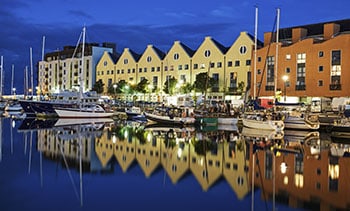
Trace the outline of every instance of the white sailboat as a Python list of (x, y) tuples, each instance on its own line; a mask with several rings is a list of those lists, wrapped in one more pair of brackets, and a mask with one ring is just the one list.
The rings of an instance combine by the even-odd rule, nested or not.
[[(254, 111), (251, 113), (245, 113), (242, 118), (242, 122), (245, 127), (258, 129), (261, 130), (271, 130), (280, 131), (284, 129), (285, 125), (284, 120), (282, 120), (282, 115), (278, 113), (273, 112), (273, 113), (268, 112), (264, 112), (262, 113), (258, 111)], [(276, 60), (275, 67), (274, 94), (274, 99), (276, 99), (277, 85), (277, 64), (278, 59), (277, 57), (278, 53), (279, 31), (279, 8), (277, 11), (277, 20), (276, 43)], [(254, 74), (256, 74), (256, 52), (257, 40), (255, 37), (255, 47), (254, 58), (255, 56), (254, 65)], [(255, 96), (256, 82), (256, 75), (254, 75), (254, 94)], [(257, 30), (255, 30), (255, 36), (257, 36)], [(257, 29), (257, 22), (255, 25)]]
[(84, 85), (83, 77), (84, 73), (84, 64), (85, 42), (85, 38), (86, 28), (84, 25), (82, 35), (83, 42), (82, 43), (81, 64), (82, 70), (80, 78), (80, 92), (79, 99), (77, 103), (79, 105), (76, 107), (59, 107), (55, 108), (55, 112), (57, 113), (58, 117), (69, 118), (98, 118), (109, 117), (113, 116), (114, 112), (108, 112), (100, 105), (96, 103), (86, 103), (82, 102), (83, 89)]

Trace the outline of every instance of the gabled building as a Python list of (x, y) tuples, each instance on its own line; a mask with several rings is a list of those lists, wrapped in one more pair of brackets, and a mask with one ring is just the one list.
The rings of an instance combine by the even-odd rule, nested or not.
[(128, 48), (124, 48), (124, 50), (116, 64), (115, 68), (117, 72), (116, 73), (116, 77), (115, 84), (119, 81), (123, 80), (128, 83), (132, 84), (136, 84), (137, 78), (138, 60), (140, 59), (140, 55)]
[(165, 53), (160, 50), (152, 45), (148, 45), (147, 47), (141, 56), (138, 62), (137, 78), (136, 83), (138, 83), (144, 79), (148, 80), (152, 86), (152, 90), (161, 90), (163, 85), (162, 76), (163, 62), (164, 56), (165, 58)]
[(197, 75), (200, 73), (207, 72), (210, 77), (214, 78), (216, 83), (209, 92), (208, 96), (209, 95), (214, 95), (209, 93), (211, 92), (214, 93), (222, 92), (224, 90), (225, 78), (225, 73), (224, 69), (225, 63), (224, 56), (227, 50), (227, 48), (209, 36), (207, 36), (196, 51), (192, 58), (193, 62), (193, 77), (195, 81)]
[(188, 83), (192, 84), (194, 80), (193, 81), (192, 72), (193, 68), (192, 67), (192, 57), (195, 51), (190, 48), (179, 41), (175, 41), (171, 48), (170, 49), (167, 53), (164, 59), (164, 72), (162, 80), (164, 82), (169, 78), (174, 76), (177, 80), (183, 84)]
[[(251, 73), (251, 57), (254, 47), (254, 37), (246, 32), (241, 32), (237, 39), (234, 42), (228, 50), (225, 55), (225, 70), (224, 68), (225, 73), (224, 90), (229, 95), (235, 95), (240, 94), (245, 91), (245, 88), (250, 85)], [(244, 86), (239, 87), (240, 83)], [(239, 88), (243, 88), (243, 90), (239, 90)], [(260, 41), (258, 44), (262, 45)]]
[(116, 55), (111, 53), (107, 51), (105, 51), (97, 64), (96, 69), (96, 81), (102, 80), (103, 84), (105, 85), (104, 88), (104, 92), (102, 93), (106, 94), (108, 90), (108, 87), (112, 86), (112, 84), (116, 82), (115, 65), (115, 64), (117, 60), (118, 59)]

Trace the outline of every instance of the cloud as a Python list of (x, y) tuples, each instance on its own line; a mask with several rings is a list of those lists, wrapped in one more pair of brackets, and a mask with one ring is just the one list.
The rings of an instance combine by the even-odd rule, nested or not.
[(89, 20), (93, 19), (93, 17), (87, 13), (82, 11), (83, 10), (70, 10), (68, 11), (69, 15), (71, 15), (77, 18), (82, 19), (80, 18), (87, 19), (91, 19)]

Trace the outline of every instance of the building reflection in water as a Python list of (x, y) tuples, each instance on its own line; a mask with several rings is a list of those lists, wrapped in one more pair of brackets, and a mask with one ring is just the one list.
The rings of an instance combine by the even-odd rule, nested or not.
[[(163, 168), (173, 184), (177, 183), (187, 174), (192, 174), (203, 191), (209, 191), (219, 180), (225, 180), (239, 199), (244, 199), (256, 189), (260, 189), (264, 199), (286, 204), (291, 207), (300, 208), (329, 210), (350, 208), (350, 187), (347, 180), (350, 173), (350, 145), (345, 142), (338, 143), (327, 136), (316, 132), (294, 131), (285, 130), (280, 139), (280, 134), (255, 133), (247, 130), (227, 128), (226, 130), (219, 130), (215, 127), (201, 128), (183, 127), (185, 128), (167, 127), (159, 125), (142, 125), (134, 122), (120, 123), (114, 122), (101, 125), (92, 125), (69, 126), (38, 130), (38, 149), (46, 159), (61, 161), (64, 156), (70, 168), (77, 168), (82, 163), (82, 172), (107, 171), (113, 171), (114, 161), (118, 164), (125, 174), (134, 163), (140, 166), (144, 174), (148, 179), (158, 168)], [(79, 146), (83, 150), (79, 154)]]

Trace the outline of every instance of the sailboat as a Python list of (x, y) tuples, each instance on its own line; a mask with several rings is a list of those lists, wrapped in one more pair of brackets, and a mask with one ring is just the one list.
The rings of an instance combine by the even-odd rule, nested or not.
[[(79, 106), (73, 107), (59, 107), (55, 108), (55, 112), (57, 113), (58, 117), (69, 118), (94, 118), (109, 117), (113, 116), (113, 112), (108, 112), (100, 105), (94, 102), (92, 103), (86, 103), (82, 101), (84, 83), (83, 82), (83, 78), (81, 75), (80, 80), (79, 97), (77, 102), (75, 103)], [(83, 36), (81, 60), (82, 73), (79, 74), (84, 75), (84, 65), (85, 43), (85, 38), (86, 28), (84, 25), (82, 35)]]
[[(285, 125), (283, 118), (283, 117), (284, 116), (279, 113), (266, 111), (266, 110), (260, 111), (264, 108), (260, 108), (256, 101), (255, 91), (256, 87), (256, 63), (257, 39), (255, 38), (255, 49), (254, 56), (255, 54), (254, 67), (254, 99), (253, 103), (255, 103), (253, 111), (249, 112), (245, 112), (242, 117), (242, 122), (243, 126), (250, 128), (253, 128), (261, 130), (271, 130), (280, 131), (284, 129)], [(278, 32), (279, 30), (277, 26), (276, 47), (276, 56), (277, 56), (278, 36)], [(275, 89), (277, 85), (277, 75), (276, 73), (274, 85)], [(279, 8), (277, 11), (277, 23), (279, 19)], [(275, 72), (277, 71), (277, 63), (276, 61), (276, 65)], [(258, 35), (255, 31), (255, 37)], [(257, 24), (255, 24), (255, 29), (256, 27), (257, 29)], [(273, 97), (276, 98), (276, 96)], [(278, 22), (277, 25), (278, 27)], [(257, 31), (256, 29), (254, 30)], [(277, 62), (277, 58), (276, 59)]]
[(22, 108), (17, 99), (16, 100), (16, 95), (14, 85), (14, 65), (12, 65), (12, 72), (11, 87), (11, 91), (13, 96), (13, 100), (8, 101), (7, 105), (6, 105), (4, 110), (6, 111), (8, 115), (12, 116), (13, 115), (18, 115), (22, 113)]

